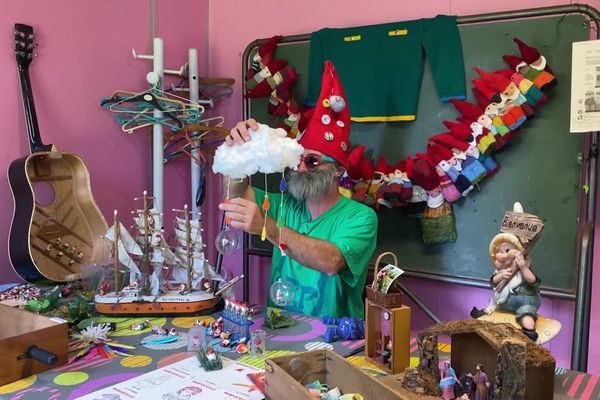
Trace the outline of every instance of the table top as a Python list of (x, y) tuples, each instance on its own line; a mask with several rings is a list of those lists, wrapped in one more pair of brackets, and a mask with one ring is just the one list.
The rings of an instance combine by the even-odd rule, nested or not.
[[(100, 389), (136, 377), (191, 356), (187, 351), (187, 331), (197, 320), (214, 321), (213, 316), (200, 317), (148, 318), (151, 326), (141, 331), (130, 330), (132, 324), (142, 322), (145, 318), (126, 318), (100, 317), (96, 319), (102, 322), (117, 322), (117, 330), (110, 336), (117, 342), (136, 346), (135, 350), (130, 350), (131, 357), (118, 356), (110, 360), (98, 356), (90, 360), (79, 359), (68, 365), (63, 365), (48, 371), (0, 387), (0, 399), (21, 400), (36, 399), (71, 400)], [(261, 328), (266, 331), (266, 343), (267, 357), (282, 355), (330, 346), (322, 341), (326, 327), (317, 319), (309, 316), (295, 315), (296, 324), (290, 327), (274, 330), (263, 327), (264, 317), (260, 316), (255, 320), (252, 330)], [(555, 400), (570, 399), (597, 400), (600, 396), (600, 383), (598, 377), (557, 367), (555, 382)], [(153, 335), (150, 327), (155, 324), (164, 325), (169, 329), (173, 327), (179, 331), (180, 339), (173, 343), (158, 345), (142, 345), (141, 341)], [(264, 360), (246, 355), (240, 355), (231, 349), (217, 348), (225, 356), (256, 367), (264, 367)], [(332, 342), (333, 350), (344, 356), (351, 353), (364, 344), (364, 340), (353, 341), (352, 340)], [(361, 355), (348, 357), (349, 361), (375, 376), (381, 376), (385, 374)], [(415, 337), (410, 340), (411, 365), (416, 365), (418, 361), (418, 350)], [(450, 344), (439, 343), (440, 362), (450, 357)]]

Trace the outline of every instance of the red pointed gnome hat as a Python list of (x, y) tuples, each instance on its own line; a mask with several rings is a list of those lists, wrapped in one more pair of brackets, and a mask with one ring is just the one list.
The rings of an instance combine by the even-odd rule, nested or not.
[(348, 152), (350, 148), (349, 138), (350, 126), (350, 115), (345, 94), (338, 75), (331, 61), (325, 61), (321, 85), (321, 91), (311, 119), (307, 128), (299, 139), (299, 143), (306, 149), (319, 151), (333, 158), (347, 169), (348, 163)]
[(380, 156), (380, 157), (376, 166), (375, 169), (376, 172), (379, 172), (383, 174), (387, 174), (390, 169), (390, 167), (383, 156)]
[(477, 121), (480, 116), (484, 114), (483, 110), (479, 107), (471, 103), (462, 100), (450, 99), (449, 101), (454, 105), (458, 112), (459, 112), (464, 116), (473, 121)]
[(514, 42), (518, 45), (521, 56), (524, 61), (528, 64), (532, 64), (536, 62), (540, 58), (540, 54), (538, 50), (526, 44), (521, 40), (517, 38), (513, 38)]
[[(350, 153), (348, 157), (348, 164), (347, 171), (350, 177), (354, 179), (364, 179), (363, 174), (363, 162), (366, 161), (364, 158), (365, 145), (360, 145), (353, 149)], [(366, 178), (367, 179), (371, 178)]]
[(259, 46), (258, 51), (257, 51), (261, 59), (270, 54), (275, 50), (275, 48), (279, 42), (282, 38), (282, 35), (275, 35)]
[(370, 180), (374, 178), (374, 171), (375, 173), (374, 167), (371, 161), (365, 158), (362, 158), (359, 170), (361, 174), (358, 176), (364, 180)]
[(454, 155), (450, 150), (442, 146), (441, 146), (434, 142), (430, 141), (427, 146), (427, 155), (433, 163), (438, 164), (443, 161), (450, 161)]
[(457, 139), (462, 141), (469, 142), (473, 140), (472, 132), (469, 125), (464, 123), (458, 122), (453, 122), (445, 120), (443, 122), (444, 126), (449, 129), (451, 135)]
[(394, 170), (398, 170), (405, 173), (407, 172), (407, 163), (405, 160), (402, 160), (398, 161), (394, 168), (396, 169)]
[(468, 150), (469, 146), (466, 142), (458, 140), (449, 133), (440, 133), (442, 134), (435, 135), (430, 137), (430, 141), (433, 141), (438, 144), (450, 150), (454, 148), (464, 152)]
[(406, 171), (408, 178), (412, 180), (412, 176), (413, 168), (414, 163), (412, 157), (409, 155), (407, 155), (406, 162)]
[(491, 72), (490, 73), (483, 71), (479, 68), (475, 67), (476, 72), (478, 73), (486, 85), (490, 88), (498, 92), (502, 92), (510, 85), (511, 81), (502, 75)]
[(478, 90), (476, 88), (472, 88), (472, 91), (475, 98), (479, 106), (483, 109), (484, 109), (492, 102)]
[(503, 55), (503, 57), (502, 57), (509, 67), (511, 69), (514, 71), (517, 71), (517, 68), (522, 64), (526, 64), (524, 60), (519, 57), (512, 55)]
[[(497, 92), (483, 82), (478, 80), (472, 80), (472, 82), (475, 87), (474, 89), (473, 87), (473, 94), (476, 91), (483, 95), (486, 99), (491, 100)], [(478, 104), (482, 107), (480, 102), (478, 100)], [(486, 107), (488, 103), (489, 105), (489, 101), (486, 103)]]
[(510, 80), (515, 72), (514, 70), (508, 69), (503, 69), (495, 71), (494, 72), (494, 73), (499, 74)]
[(433, 163), (426, 155), (420, 153), (416, 153), (417, 159), (413, 161), (409, 156), (407, 159), (407, 164), (412, 164), (412, 168), (410, 168), (410, 177), (417, 185), (421, 186), (424, 190), (429, 191), (436, 189), (440, 184), (440, 179)]

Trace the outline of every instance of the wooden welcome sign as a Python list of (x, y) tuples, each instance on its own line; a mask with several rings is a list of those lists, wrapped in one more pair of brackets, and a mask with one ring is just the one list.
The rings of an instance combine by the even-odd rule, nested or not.
[(507, 211), (503, 218), (501, 226), (501, 232), (513, 234), (521, 239), (524, 244), (528, 242), (530, 246), (538, 240), (541, 235), (544, 225), (543, 221), (538, 217), (532, 214), (511, 211)]

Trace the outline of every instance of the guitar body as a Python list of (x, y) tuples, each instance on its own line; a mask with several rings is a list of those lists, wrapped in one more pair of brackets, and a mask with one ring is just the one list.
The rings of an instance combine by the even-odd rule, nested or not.
[(92, 196), (87, 168), (82, 159), (73, 154), (50, 151), (36, 153), (13, 161), (9, 167), (8, 176), (15, 204), (15, 208), (9, 238), (10, 261), (16, 273), (23, 279), (30, 282), (45, 278), (53, 281), (64, 282), (80, 279), (80, 265), (105, 260), (108, 256), (109, 250), (102, 237), (109, 228)]
[(32, 56), (32, 50), (35, 46), (33, 28), (27, 25), (15, 24), (15, 39), (18, 68), (31, 154), (13, 161), (8, 168), (8, 177), (15, 205), (9, 238), (9, 258), (15, 272), (25, 281), (34, 282), (44, 278), (58, 282), (68, 282), (81, 278), (81, 265), (105, 261), (108, 257), (110, 250), (102, 238), (109, 228), (92, 196), (89, 175), (86, 165), (77, 155), (55, 151), (54, 146), (43, 144), (39, 132), (28, 71)]

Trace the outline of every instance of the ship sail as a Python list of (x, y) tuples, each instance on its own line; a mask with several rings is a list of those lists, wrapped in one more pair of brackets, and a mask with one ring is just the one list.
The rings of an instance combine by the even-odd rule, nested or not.
[(178, 244), (175, 250), (175, 255), (179, 262), (173, 265), (173, 280), (180, 282), (187, 282), (188, 276), (188, 267), (192, 272), (192, 289), (198, 289), (202, 279), (226, 282), (220, 275), (216, 273), (205, 258), (203, 251), (203, 246), (201, 233), (202, 231), (200, 219), (185, 219), (177, 216), (174, 223), (174, 231)]
[[(131, 257), (130, 254), (139, 255), (143, 254), (141, 249), (123, 225), (119, 221), (118, 233), (119, 231), (119, 239), (117, 244), (118, 248), (118, 252), (117, 256), (119, 263), (129, 269), (130, 273), (130, 284), (132, 284), (141, 277), (141, 272), (136, 264)], [(106, 240), (114, 243), (116, 227), (112, 225), (104, 236)]]

